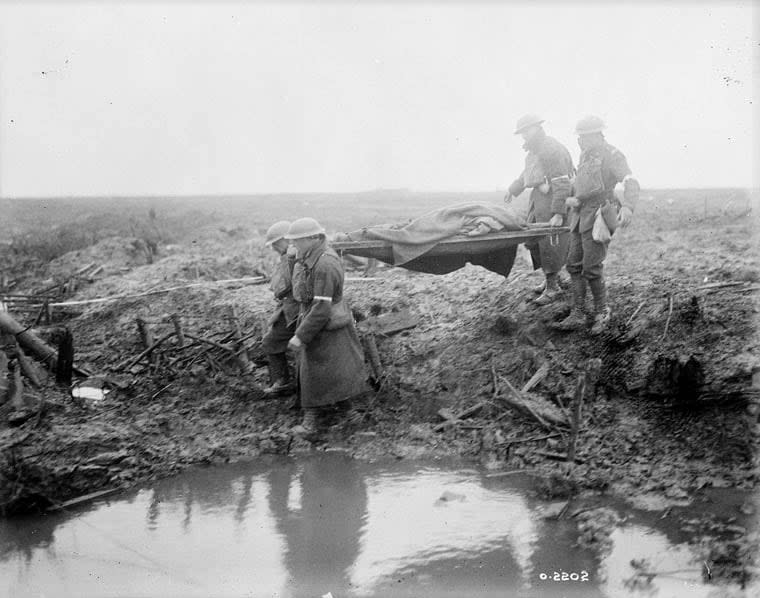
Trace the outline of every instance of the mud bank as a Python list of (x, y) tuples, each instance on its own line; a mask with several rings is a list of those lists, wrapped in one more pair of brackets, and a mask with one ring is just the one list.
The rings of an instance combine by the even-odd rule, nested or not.
[[(70, 253), (21, 283), (21, 290), (33, 292), (95, 261), (103, 266), (101, 274), (77, 286), (65, 300), (72, 302), (127, 295), (117, 301), (71, 304), (55, 310), (50, 328), (68, 326), (75, 339), (77, 365), (108, 391), (102, 400), (74, 397), (50, 378), (39, 388), (24, 388), (30, 416), (0, 430), (0, 503), (6, 515), (50, 508), (95, 491), (122, 488), (175, 474), (192, 465), (227, 463), (268, 453), (289, 454), (305, 451), (342, 451), (362, 460), (452, 457), (479, 461), (495, 473), (526, 469), (542, 477), (547, 498), (602, 492), (676, 505), (688, 503), (698, 492), (712, 488), (753, 489), (757, 481), (758, 389), (758, 263), (751, 222), (723, 213), (700, 219), (656, 200), (643, 206), (633, 227), (614, 238), (606, 268), (614, 321), (604, 336), (593, 340), (584, 333), (560, 334), (549, 326), (568, 312), (564, 302), (539, 309), (531, 304), (532, 287), (541, 281), (521, 252), (508, 280), (471, 266), (443, 277), (381, 267), (372, 277), (349, 271), (346, 293), (358, 319), (406, 310), (416, 319), (416, 327), (376, 340), (384, 372), (378, 384), (356, 402), (363, 421), (353, 424), (327, 420), (322, 438), (313, 445), (290, 435), (290, 429), (300, 418), (290, 399), (265, 399), (266, 370), (258, 345), (272, 301), (266, 286), (217, 282), (260, 275), (272, 265), (257, 231), (212, 227), (182, 243), (162, 246), (147, 260), (139, 243), (122, 251)], [(507, 401), (513, 388), (525, 400), (570, 423), (577, 381), (589, 359), (601, 359), (601, 371), (585, 393), (578, 433), (514, 409)], [(247, 363), (208, 343), (168, 340), (148, 359), (133, 361), (144, 349), (135, 321), (145, 321), (157, 340), (172, 331), (178, 315), (187, 334), (222, 346), (233, 342), (233, 329), (245, 340)], [(743, 580), (753, 573), (750, 547), (758, 538), (747, 531), (729, 548), (715, 540), (715, 558), (726, 559), (725, 576)], [(182, 289), (137, 297), (133, 295), (185, 285)], [(574, 463), (565, 459), (574, 443)]]

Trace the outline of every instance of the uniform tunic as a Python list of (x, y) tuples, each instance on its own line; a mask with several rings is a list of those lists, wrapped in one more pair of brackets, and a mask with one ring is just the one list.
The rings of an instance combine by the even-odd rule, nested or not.
[[(565, 199), (570, 195), (570, 186), (569, 179), (574, 171), (571, 157), (567, 149), (558, 141), (541, 130), (529, 141), (524, 146), (528, 151), (523, 172), (509, 187), (510, 195), (517, 196), (527, 188), (532, 188), (529, 203), (528, 222), (548, 222), (553, 214), (566, 215)], [(558, 245), (552, 245), (549, 238), (541, 239), (537, 245), (526, 244), (532, 255), (534, 268), (541, 267), (548, 274), (558, 273), (565, 263), (568, 249), (569, 234), (560, 234)], [(543, 193), (538, 187), (544, 183), (549, 183), (548, 193)]]
[[(615, 185), (632, 173), (625, 157), (621, 152), (605, 141), (601, 145), (583, 151), (580, 158), (575, 184), (576, 197), (580, 200), (580, 206), (570, 211), (568, 225), (571, 230), (571, 238), (568, 256), (567, 271), (572, 274), (581, 274), (590, 281), (603, 276), (603, 264), (607, 250), (607, 243), (600, 243), (593, 240), (592, 233), (596, 212), (601, 206), (608, 202), (617, 203), (614, 193)], [(631, 196), (624, 204), (632, 210), (635, 206), (636, 196)]]
[(291, 256), (284, 254), (280, 258), (271, 280), (270, 287), (277, 301), (277, 306), (270, 320), (270, 328), (262, 340), (262, 350), (267, 354), (277, 354), (286, 352), (288, 342), (293, 335), (299, 311), (299, 305), (293, 297), (292, 288), (292, 273), (295, 259)]
[(296, 262), (293, 273), (293, 293), (300, 306), (300, 313), (295, 334), (304, 345), (299, 358), (298, 369), (301, 392), (301, 403), (304, 408), (333, 404), (350, 398), (366, 390), (363, 351), (350, 313), (343, 299), (344, 271), (339, 257), (324, 241)]

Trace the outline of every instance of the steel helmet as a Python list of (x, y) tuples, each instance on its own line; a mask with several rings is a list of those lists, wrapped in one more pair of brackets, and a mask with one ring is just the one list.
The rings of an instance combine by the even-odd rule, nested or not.
[(299, 239), (314, 236), (321, 234), (325, 234), (325, 229), (314, 219), (309, 217), (305, 217), (296, 220), (290, 225), (289, 229), (285, 235), (285, 239)]
[(535, 114), (527, 114), (517, 119), (516, 127), (514, 133), (515, 135), (519, 134), (531, 126), (535, 125), (539, 125), (545, 121), (539, 116)]
[(591, 114), (580, 119), (576, 125), (575, 131), (577, 135), (591, 134), (600, 132), (606, 128), (604, 121), (600, 118)]
[(278, 221), (269, 227), (266, 233), (265, 241), (265, 245), (270, 246), (279, 240), (284, 239), (289, 229), (291, 223), (288, 221)]

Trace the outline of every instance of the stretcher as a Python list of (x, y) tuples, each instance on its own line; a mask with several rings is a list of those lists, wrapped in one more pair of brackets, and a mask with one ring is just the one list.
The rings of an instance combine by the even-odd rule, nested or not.
[(393, 244), (389, 241), (375, 240), (331, 242), (331, 247), (340, 254), (347, 254), (360, 257), (377, 259), (385, 263), (412, 270), (437, 274), (444, 274), (463, 267), (467, 262), (485, 267), (506, 277), (510, 272), (516, 253), (517, 246), (523, 243), (536, 243), (547, 238), (550, 244), (559, 243), (559, 234), (569, 232), (568, 227), (548, 227), (543, 223), (528, 225), (524, 230), (495, 232), (476, 236), (455, 235), (439, 242), (423, 255), (402, 264), (394, 264)]

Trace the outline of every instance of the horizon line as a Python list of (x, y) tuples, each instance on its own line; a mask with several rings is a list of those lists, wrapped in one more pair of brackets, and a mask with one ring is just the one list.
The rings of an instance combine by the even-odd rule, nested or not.
[[(297, 191), (209, 193), (189, 194), (117, 194), (51, 195), (0, 196), (0, 201), (51, 200), (108, 199), (188, 199), (211, 198), (258, 198), (270, 196), (298, 196), (329, 195), (338, 196), (385, 193), (412, 194), (467, 194), (504, 193), (505, 189), (481, 190), (418, 190), (407, 188), (379, 188), (356, 191)], [(746, 186), (725, 186), (675, 187), (657, 187), (641, 188), (641, 193), (659, 191), (721, 191), (731, 190), (760, 191), (760, 187)]]

